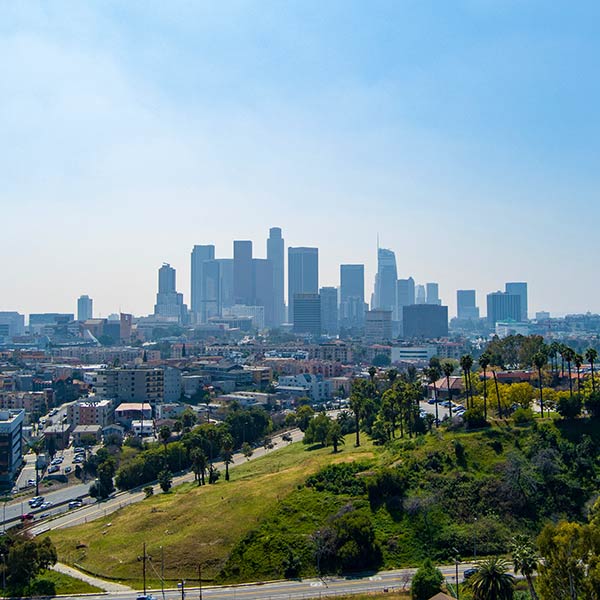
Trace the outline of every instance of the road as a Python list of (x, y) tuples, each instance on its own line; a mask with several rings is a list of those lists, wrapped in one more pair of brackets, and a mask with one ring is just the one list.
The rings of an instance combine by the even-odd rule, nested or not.
[[(56, 529), (79, 525), (102, 517), (123, 507), (145, 499), (145, 492), (138, 488), (131, 491), (117, 493), (114, 497), (102, 502), (95, 502), (57, 517), (50, 520), (44, 520), (34, 524), (30, 529), (31, 534), (35, 535)], [(250, 460), (259, 458), (289, 443), (300, 441), (304, 434), (297, 428), (289, 432), (292, 437), (292, 442), (284, 442), (280, 435), (271, 438), (276, 445), (272, 450), (261, 447), (255, 449)], [(188, 482), (194, 481), (193, 471), (173, 478), (173, 486)], [(229, 466), (231, 470), (238, 464), (242, 464), (247, 460), (240, 452), (234, 455), (234, 463)], [(75, 486), (63, 489), (65, 493), (71, 494), (71, 499), (79, 495), (73, 495)], [(223, 463), (214, 463), (221, 472), (225, 467)], [(157, 483), (154, 487), (155, 493), (160, 493), (160, 489)], [(46, 498), (51, 500), (50, 494), (46, 494)], [(91, 484), (84, 484), (87, 488)], [(8, 518), (8, 506), (7, 508), (7, 520)], [(39, 511), (45, 513), (51, 511)], [(17, 512), (17, 516), (23, 513)]]
[[(202, 599), (209, 600), (297, 600), (305, 598), (331, 597), (361, 593), (404, 590), (410, 590), (410, 579), (417, 569), (410, 568), (381, 572), (364, 576), (330, 577), (319, 579), (296, 580), (252, 583), (232, 586), (202, 586)], [(136, 600), (137, 594), (133, 592), (115, 592), (96, 596), (69, 596), (78, 600), (112, 597), (119, 600)], [(184, 586), (184, 599), (193, 600), (201, 597), (196, 581)], [(455, 583), (455, 565), (441, 566), (440, 569), (451, 586)], [(164, 592), (165, 600), (182, 600), (181, 589), (169, 589)], [(462, 580), (464, 570), (474, 565), (462, 563), (459, 567), (459, 578)], [(163, 596), (159, 589), (151, 592), (158, 600), (162, 600)]]

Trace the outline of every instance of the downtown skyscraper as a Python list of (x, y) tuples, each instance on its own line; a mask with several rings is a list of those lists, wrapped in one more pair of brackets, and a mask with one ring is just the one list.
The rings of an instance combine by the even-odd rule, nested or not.
[(365, 301), (364, 264), (341, 264), (340, 269), (340, 325), (346, 328), (359, 327), (364, 326), (365, 306)]
[(272, 263), (273, 283), (273, 324), (277, 326), (281, 325), (285, 320), (284, 278), (284, 241), (281, 228), (277, 227), (272, 227), (269, 232), (269, 237), (267, 240), (267, 259)]
[(293, 320), (294, 310), (294, 297), (299, 294), (318, 294), (319, 288), (318, 261), (318, 248), (304, 247), (288, 247), (288, 320)]
[(396, 309), (397, 271), (395, 253), (391, 250), (382, 248), (378, 248), (378, 268), (375, 280), (372, 309), (385, 310), (391, 310), (395, 315)]

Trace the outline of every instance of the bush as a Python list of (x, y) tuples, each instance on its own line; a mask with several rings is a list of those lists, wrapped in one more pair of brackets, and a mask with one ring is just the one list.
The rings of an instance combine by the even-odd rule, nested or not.
[(417, 571), (412, 579), (411, 590), (411, 596), (413, 600), (428, 600), (437, 593), (441, 591), (442, 585), (444, 581), (444, 577), (440, 570), (433, 565), (432, 561), (428, 558)]
[(315, 474), (307, 478), (306, 483), (306, 487), (311, 487), (318, 491), (328, 491), (338, 495), (345, 494), (355, 496), (365, 493), (365, 484), (363, 480), (357, 478), (357, 472), (365, 470), (366, 466), (359, 463), (343, 463), (328, 465)]
[(483, 413), (483, 409), (479, 407), (474, 407), (464, 412), (463, 418), (468, 429), (474, 429), (484, 427), (488, 425)]
[(520, 407), (513, 412), (513, 417), (515, 424), (525, 424), (533, 422), (534, 418), (534, 412), (529, 408), (524, 408)]
[(557, 407), (557, 412), (565, 419), (574, 419), (580, 415), (582, 408), (582, 404), (580, 396), (576, 394), (572, 396), (564, 396), (559, 399)]

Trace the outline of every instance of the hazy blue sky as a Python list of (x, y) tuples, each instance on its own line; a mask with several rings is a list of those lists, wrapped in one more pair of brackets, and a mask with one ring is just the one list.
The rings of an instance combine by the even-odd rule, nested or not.
[(376, 258), (376, 239), (396, 251), (399, 276), (440, 283), (440, 295), (454, 313), (455, 289), (476, 287), (483, 308), (486, 293), (501, 288), (506, 280), (527, 280), (530, 285), (530, 309), (557, 312), (600, 311), (600, 285), (594, 269), (600, 212), (600, 83), (600, 2), (496, 0), (355, 2), (347, 1), (129, 2), (16, 2), (0, 0), (0, 310), (75, 311), (75, 297), (84, 292), (93, 297), (97, 314), (125, 310), (139, 314), (152, 311), (158, 268), (164, 260), (177, 267), (178, 285), (189, 303), (189, 254), (194, 243), (215, 243), (219, 256), (231, 256), (233, 239), (253, 239), (257, 256), (263, 256), (269, 226), (282, 226), (287, 245), (317, 245), (320, 249), (321, 285), (338, 285), (340, 262), (366, 262), (367, 294), (371, 294)]

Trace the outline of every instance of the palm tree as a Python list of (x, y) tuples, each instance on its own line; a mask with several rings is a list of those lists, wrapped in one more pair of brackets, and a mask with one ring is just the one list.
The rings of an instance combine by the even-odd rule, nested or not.
[(448, 394), (449, 406), (449, 415), (452, 419), (452, 398), (450, 381), (450, 377), (454, 371), (455, 368), (453, 364), (449, 362), (444, 363), (442, 368), (444, 374), (446, 378)]
[(441, 375), (439, 367), (435, 364), (434, 364), (424, 371), (429, 381), (433, 386), (434, 391), (435, 407), (435, 417), (436, 427), (439, 427), (438, 402), (439, 401), (437, 391), (436, 383)]
[(36, 487), (36, 496), (39, 496), (39, 479), (40, 481), (39, 472), (39, 462), (38, 458), (44, 449), (46, 444), (46, 440), (44, 436), (43, 436), (38, 439), (30, 442), (28, 440), (27, 444), (32, 451), (34, 452), (35, 456)]
[(484, 383), (484, 420), (487, 420), (487, 368), (490, 363), (490, 358), (488, 354), (484, 352), (480, 357), (478, 362), (483, 371)]
[(398, 374), (398, 373), (397, 369), (392, 368), (387, 371), (387, 376), (390, 383), (390, 387), (392, 387), (397, 378)]
[(222, 434), (221, 443), (221, 452), (226, 469), (225, 474), (225, 480), (229, 482), (229, 466), (233, 461), (233, 455), (234, 441), (232, 435), (228, 433)]
[(558, 369), (557, 359), (560, 348), (560, 344), (554, 340), (549, 347), (549, 356), (551, 360), (552, 369), (553, 373), (553, 376), (556, 376)]
[(374, 381), (377, 370), (374, 366), (372, 366), (368, 369), (368, 373), (371, 381), (371, 384), (374, 384)]
[(472, 591), (473, 595), (473, 600), (512, 600), (513, 596), (515, 578), (509, 572), (510, 564), (506, 559), (498, 557), (493, 557), (480, 562), (477, 570), (469, 579), (467, 584)]
[[(356, 437), (356, 441), (355, 446), (358, 447), (360, 446), (360, 435), (359, 431), (360, 427), (360, 420), (365, 403), (365, 399), (362, 394), (358, 389), (353, 389), (350, 396), (350, 407), (354, 414), (355, 418)], [(357, 388), (354, 385), (353, 388)]]
[(537, 569), (538, 559), (534, 548), (526, 536), (522, 535), (518, 535), (513, 540), (511, 550), (513, 565), (515, 574), (519, 573), (526, 579), (532, 600), (538, 600), (538, 596), (533, 583), (533, 575)]
[(564, 344), (560, 343), (559, 345), (558, 343), (558, 352), (561, 357), (561, 379), (564, 378), (565, 356), (565, 351), (567, 351), (568, 347)]
[(467, 394), (467, 408), (472, 407), (473, 402), (473, 398), (471, 384), (471, 369), (473, 365), (473, 359), (470, 354), (466, 354), (461, 357), (460, 362), (461, 367), (465, 378), (465, 386)]
[(192, 462), (193, 470), (198, 482), (199, 486), (205, 484), (205, 475), (208, 463), (206, 455), (201, 448), (194, 448), (190, 454), (190, 458)]
[(575, 351), (571, 348), (567, 346), (563, 346), (561, 352), (561, 356), (563, 360), (567, 362), (568, 369), (569, 387), (570, 397), (572, 398), (573, 394), (572, 385), (572, 374), (571, 365), (575, 357)]
[(171, 432), (170, 428), (166, 425), (164, 425), (160, 427), (159, 432), (159, 438), (164, 445), (165, 454), (165, 458), (166, 458), (167, 452), (167, 445), (169, 440), (171, 436)]
[(537, 352), (533, 357), (533, 363), (538, 371), (539, 388), (540, 396), (540, 402), (541, 416), (543, 419), (544, 415), (543, 392), (542, 369), (546, 364), (547, 362), (546, 356), (541, 352)]
[(573, 358), (573, 361), (576, 367), (577, 373), (577, 390), (579, 394), (580, 392), (580, 382), (581, 384), (580, 373), (581, 367), (583, 364), (583, 357), (580, 353), (576, 353)]
[(598, 352), (593, 348), (586, 349), (585, 356), (586, 360), (589, 362), (591, 369), (592, 391), (595, 392), (594, 364), (598, 356)]

